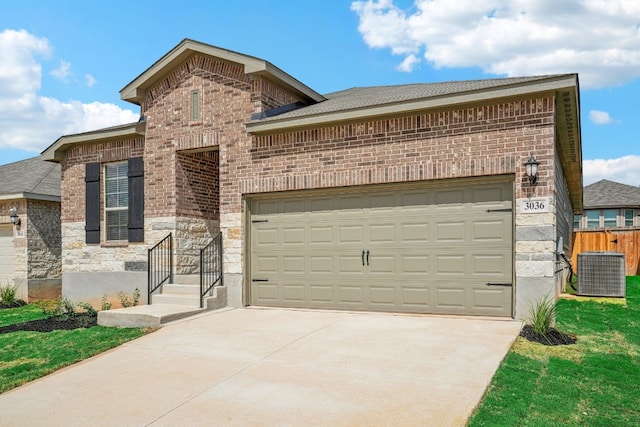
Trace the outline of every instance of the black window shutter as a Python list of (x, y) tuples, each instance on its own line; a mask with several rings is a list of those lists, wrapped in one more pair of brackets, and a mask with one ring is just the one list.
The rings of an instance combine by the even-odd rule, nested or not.
[(86, 243), (91, 244), (100, 243), (100, 163), (86, 163), (85, 184), (86, 189), (85, 206), (85, 224)]
[(131, 242), (144, 242), (144, 166), (142, 157), (137, 157), (128, 159), (128, 240)]

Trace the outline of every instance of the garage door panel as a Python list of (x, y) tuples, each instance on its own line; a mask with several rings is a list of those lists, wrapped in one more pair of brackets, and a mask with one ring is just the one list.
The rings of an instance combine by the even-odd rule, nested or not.
[(305, 235), (307, 234), (304, 226), (298, 226), (296, 227), (284, 227), (282, 230), (282, 244), (286, 246), (287, 245), (304, 245), (306, 241)]
[(3, 285), (7, 283), (12, 283), (14, 272), (15, 250), (13, 242), (13, 229), (11, 225), (0, 225), (0, 285)]
[(424, 222), (408, 222), (400, 225), (401, 231), (400, 235), (401, 237), (400, 244), (413, 243), (421, 243), (423, 244), (429, 241), (429, 224)]
[(437, 287), (435, 294), (435, 304), (440, 309), (460, 311), (465, 311), (465, 300), (467, 292), (464, 287)]
[(472, 301), (471, 305), (474, 310), (483, 311), (485, 315), (492, 311), (497, 315), (500, 315), (504, 310), (504, 306), (506, 302), (507, 293), (503, 290), (497, 289), (492, 289), (488, 288), (474, 288), (471, 293)]
[(261, 220), (251, 224), (251, 277), (269, 281), (252, 283), (251, 302), (258, 305), (427, 313), (474, 314), (511, 316), (512, 290), (507, 286), (487, 286), (488, 283), (508, 284), (512, 282), (513, 261), (512, 246), (512, 213), (507, 211), (512, 205), (512, 183), (502, 183), (413, 188), (389, 191), (383, 190), (350, 195), (342, 193), (316, 195), (312, 192), (300, 196), (275, 199), (268, 203), (251, 202), (251, 219)]

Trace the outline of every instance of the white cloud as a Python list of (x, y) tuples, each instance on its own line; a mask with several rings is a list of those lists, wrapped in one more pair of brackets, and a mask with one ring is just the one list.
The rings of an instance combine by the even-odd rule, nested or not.
[(584, 185), (588, 185), (599, 180), (604, 179), (635, 186), (640, 186), (640, 156), (636, 155), (629, 155), (618, 158), (612, 159), (600, 159), (584, 160), (583, 165), (583, 175)]
[(597, 110), (591, 110), (589, 113), (589, 119), (594, 123), (599, 125), (610, 124), (614, 122), (614, 121), (608, 112)]
[[(138, 114), (113, 104), (96, 102), (85, 104), (78, 101), (63, 102), (57, 99), (42, 96), (38, 93), (42, 82), (42, 67), (39, 61), (49, 58), (52, 49), (47, 39), (37, 37), (25, 31), (4, 30), (0, 32), (0, 149), (7, 148), (22, 149), (38, 153), (64, 134), (74, 133), (136, 121)], [(60, 75), (64, 75), (65, 62), (61, 62)]]
[(68, 77), (71, 75), (71, 65), (70, 63), (65, 61), (61, 61), (60, 66), (56, 69), (53, 70), (49, 73), (58, 79), (66, 82)]
[(402, 61), (403, 62), (396, 67), (400, 71), (409, 72), (413, 71), (416, 66), (420, 63), (420, 59), (415, 55), (414, 54), (410, 54)]
[(85, 81), (87, 86), (89, 87), (93, 87), (97, 82), (97, 81), (93, 76), (89, 74), (85, 74)]
[(487, 73), (512, 76), (580, 72), (581, 86), (594, 88), (622, 84), (640, 76), (640, 2), (633, 0), (579, 0), (571, 2), (552, 0), (462, 0), (416, 0), (413, 8), (409, 11), (402, 10), (390, 0), (353, 1), (351, 7), (359, 16), (359, 30), (368, 46), (375, 48), (389, 48), (393, 54), (402, 56), (419, 55), (435, 67), (480, 67)]

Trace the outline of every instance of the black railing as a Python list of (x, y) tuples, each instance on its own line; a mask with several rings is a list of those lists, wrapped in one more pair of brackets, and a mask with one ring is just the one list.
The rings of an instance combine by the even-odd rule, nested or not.
[(220, 233), (206, 246), (200, 250), (200, 307), (204, 308), (204, 298), (207, 294), (211, 295), (211, 292), (214, 286), (223, 286), (222, 257), (222, 233)]
[(172, 234), (170, 233), (152, 248), (148, 250), (148, 304), (152, 304), (152, 294), (166, 283), (173, 283), (173, 249)]

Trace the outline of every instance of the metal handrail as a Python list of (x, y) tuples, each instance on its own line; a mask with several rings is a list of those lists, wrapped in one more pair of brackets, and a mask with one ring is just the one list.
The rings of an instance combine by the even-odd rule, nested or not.
[(164, 284), (173, 282), (173, 249), (172, 232), (148, 251), (148, 304), (152, 305), (152, 294)]
[(207, 294), (211, 295), (214, 286), (223, 286), (222, 255), (222, 233), (218, 233), (209, 244), (200, 250), (200, 308), (204, 308), (204, 298)]

